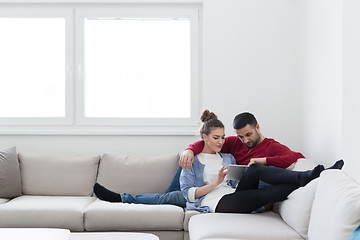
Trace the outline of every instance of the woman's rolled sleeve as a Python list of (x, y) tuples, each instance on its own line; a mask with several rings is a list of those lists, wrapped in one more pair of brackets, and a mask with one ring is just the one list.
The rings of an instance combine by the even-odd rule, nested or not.
[(189, 202), (197, 202), (198, 200), (195, 196), (197, 187), (191, 187), (188, 191), (188, 198)]

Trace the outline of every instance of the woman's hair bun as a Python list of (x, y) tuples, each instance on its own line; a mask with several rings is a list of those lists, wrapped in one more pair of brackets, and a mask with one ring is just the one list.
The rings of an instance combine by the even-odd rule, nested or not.
[(211, 112), (210, 111), (206, 109), (207, 110), (204, 110), (200, 118), (201, 121), (205, 123), (206, 122), (212, 119), (217, 119), (217, 115), (215, 113)]

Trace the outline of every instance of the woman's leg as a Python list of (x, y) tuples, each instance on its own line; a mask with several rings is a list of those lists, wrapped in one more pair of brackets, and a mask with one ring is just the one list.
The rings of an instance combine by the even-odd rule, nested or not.
[(254, 164), (252, 164), (247, 170), (244, 175), (237, 187), (236, 191), (242, 191), (252, 189), (258, 189), (259, 180), (273, 185), (284, 184), (291, 184), (299, 186), (304, 186), (313, 179), (317, 178), (324, 169), (323, 165), (319, 165), (312, 170), (302, 172), (289, 170), (270, 166), (265, 166)]
[(157, 193), (150, 193), (135, 195), (125, 193), (121, 193), (121, 198), (123, 203), (142, 204), (157, 205), (163, 204), (167, 204), (174, 205), (182, 207), (186, 207), (186, 200), (183, 195), (181, 191), (172, 191), (174, 192), (163, 193), (165, 194)]
[(180, 166), (178, 166), (178, 168), (170, 184), (165, 192), (166, 193), (175, 191), (179, 191), (181, 190), (180, 187), (180, 180), (179, 182), (181, 171), (182, 171), (182, 167)]
[(186, 200), (183, 195), (181, 191), (176, 191), (168, 192), (163, 194), (157, 193), (151, 193), (135, 195), (124, 193), (119, 194), (108, 189), (96, 182), (94, 186), (94, 191), (97, 197), (102, 200), (110, 202), (121, 202), (125, 203), (144, 204), (169, 204), (184, 207), (186, 206)]
[(98, 183), (95, 183), (94, 187), (93, 188), (94, 192), (99, 199), (110, 202), (122, 202), (122, 200), (120, 194), (114, 192), (106, 188)]
[(280, 184), (258, 189), (254, 189), (235, 192), (231, 194), (226, 195), (222, 197), (217, 206), (215, 212), (230, 213), (250, 213), (259, 208), (269, 203), (271, 203), (285, 200), (290, 193), (299, 187), (298, 185), (290, 184)]

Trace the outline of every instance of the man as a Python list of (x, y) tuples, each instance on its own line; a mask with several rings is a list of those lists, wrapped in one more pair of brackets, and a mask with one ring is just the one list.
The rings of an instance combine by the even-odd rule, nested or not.
[[(253, 114), (246, 112), (239, 114), (234, 118), (233, 126), (238, 137), (232, 136), (226, 137), (225, 142), (222, 148), (221, 152), (226, 153), (231, 153), (235, 158), (238, 165), (250, 165), (254, 163), (274, 166), (282, 168), (286, 168), (290, 166), (300, 158), (305, 158), (302, 154), (297, 152), (291, 151), (287, 146), (283, 145), (271, 138), (266, 138), (261, 134), (259, 125)], [(182, 155), (180, 159), (180, 166), (184, 169), (189, 169), (192, 165), (193, 160), (195, 155), (199, 154), (202, 150), (204, 146), (203, 141), (198, 141), (189, 145), (189, 146)]]

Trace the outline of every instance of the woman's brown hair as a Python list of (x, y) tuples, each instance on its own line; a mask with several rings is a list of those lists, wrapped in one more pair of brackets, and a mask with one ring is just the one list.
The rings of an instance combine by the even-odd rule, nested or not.
[(212, 129), (213, 130), (215, 128), (224, 128), (224, 127), (223, 123), (219, 120), (218, 119), (216, 114), (206, 109), (207, 110), (204, 110), (200, 118), (200, 119), (203, 123), (202, 127), (200, 130), (200, 134), (201, 138), (203, 138), (203, 134), (209, 135)]

